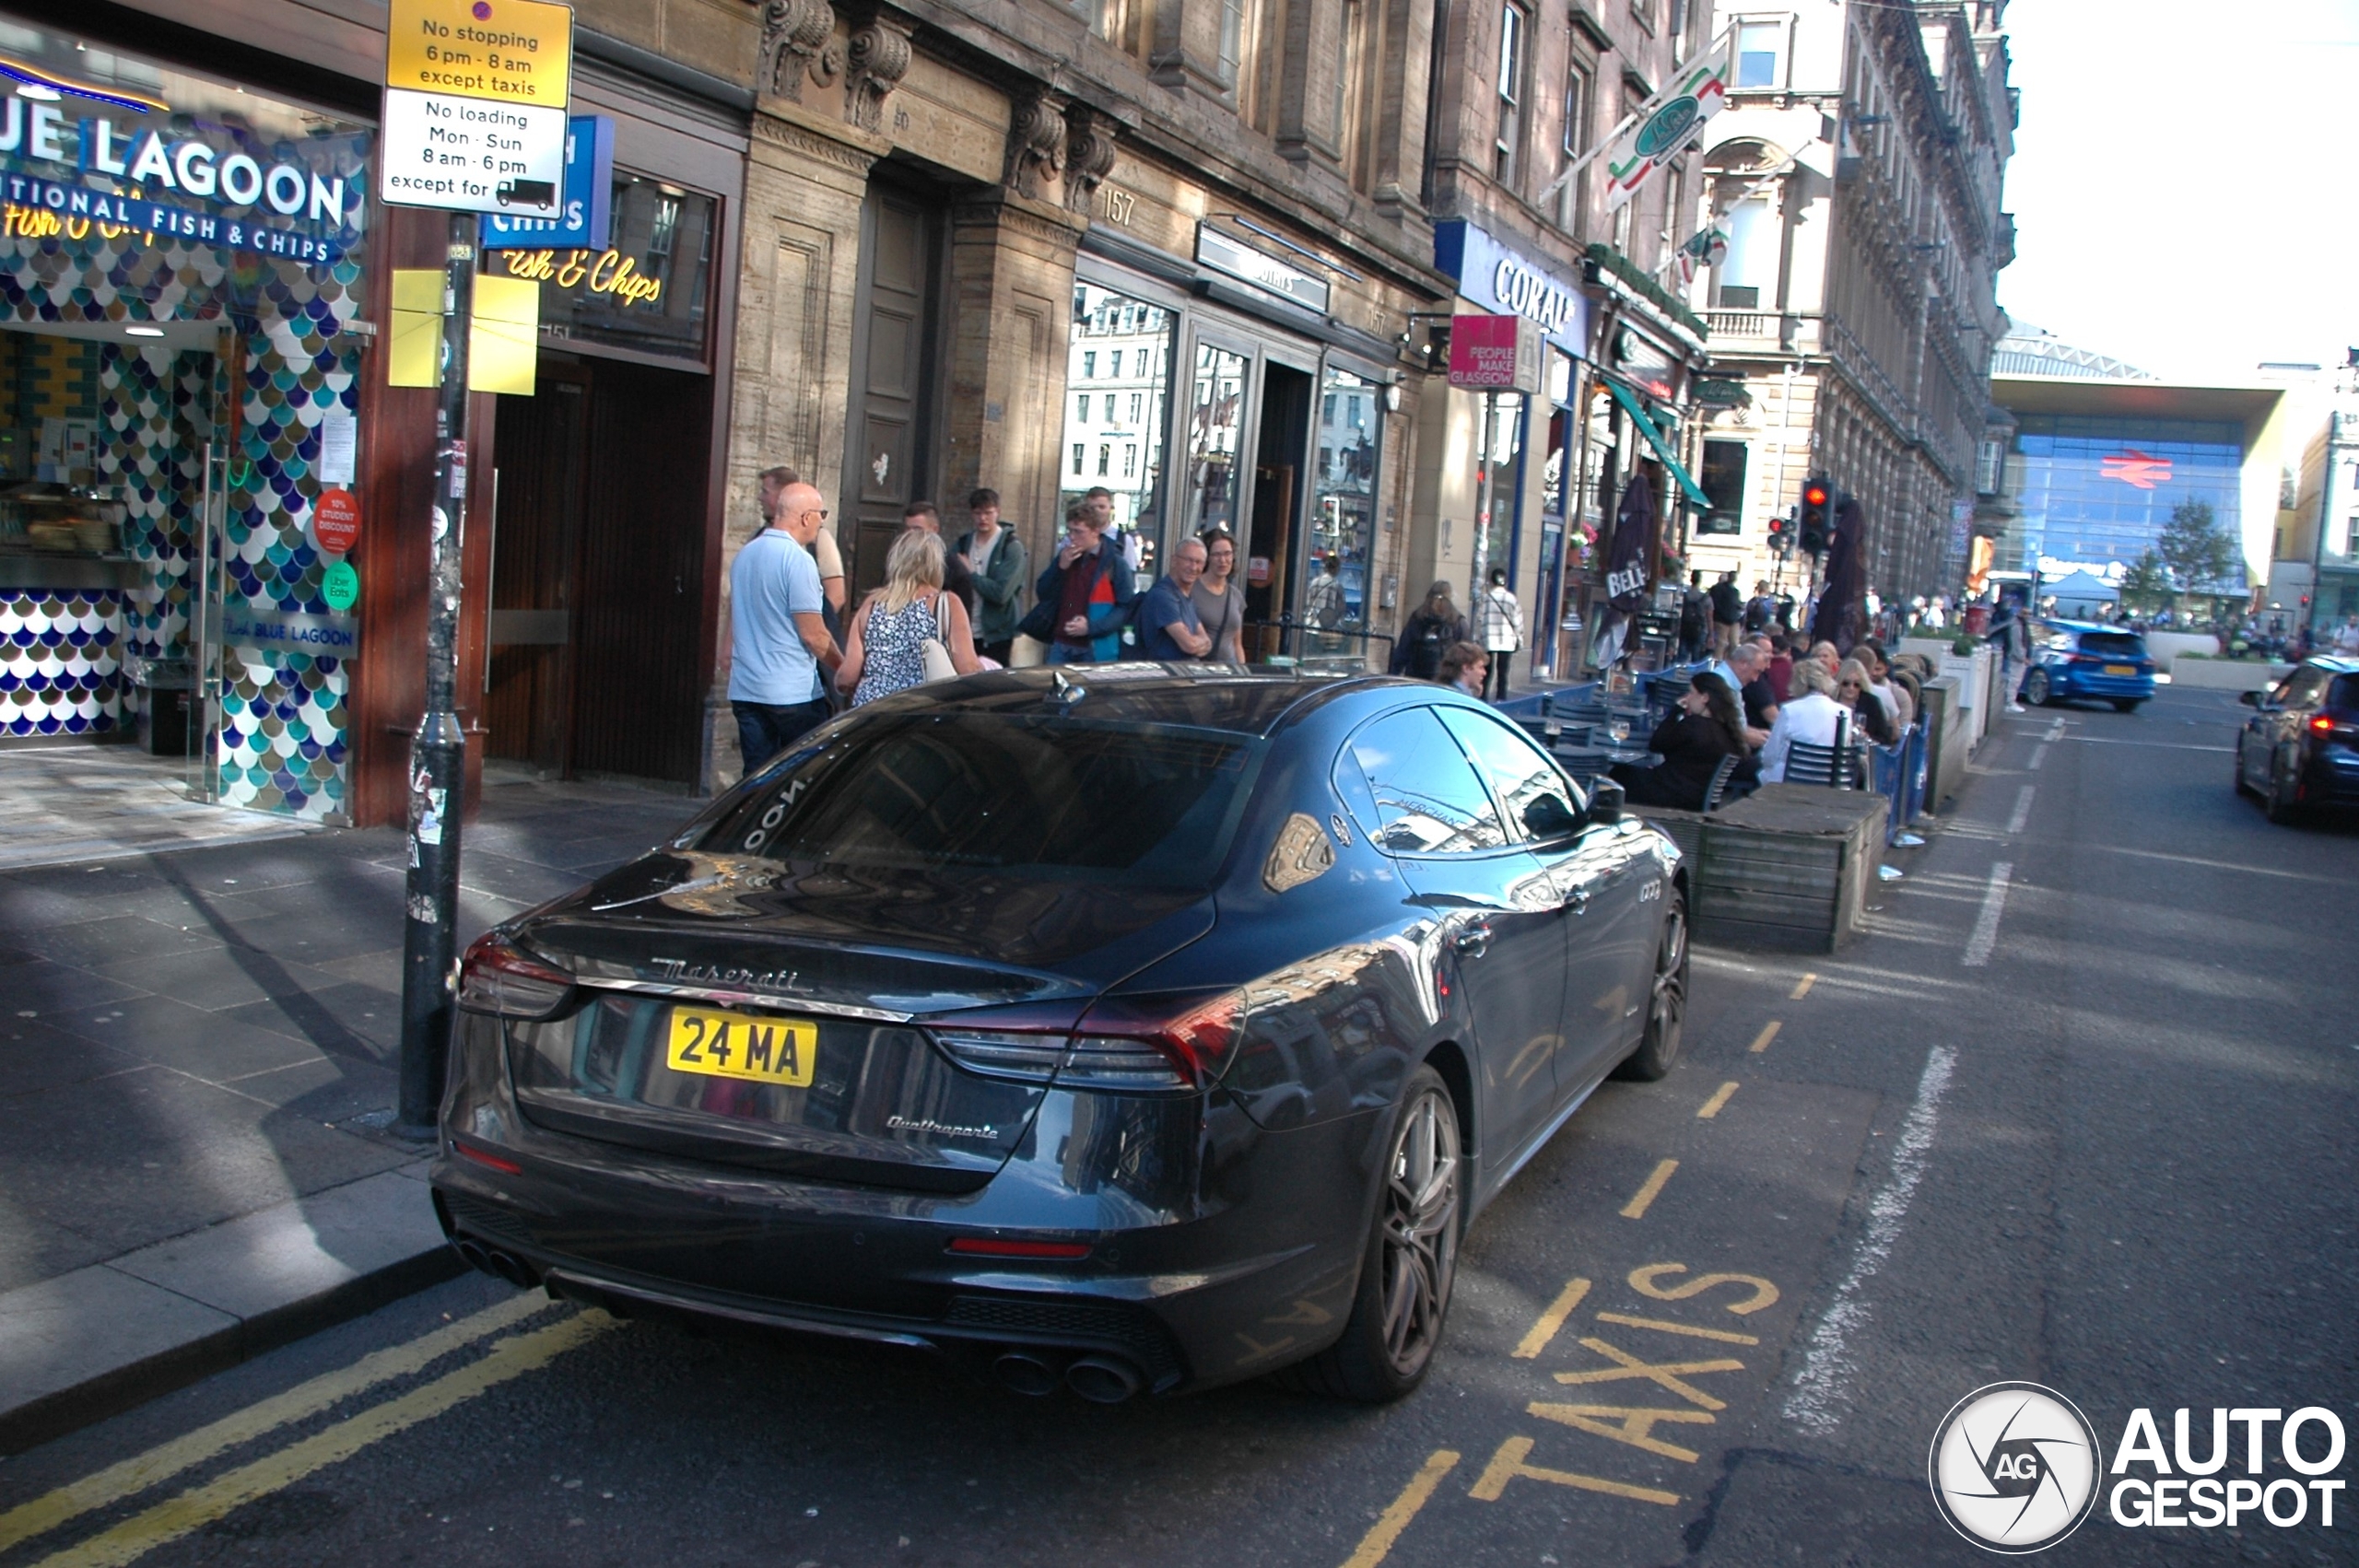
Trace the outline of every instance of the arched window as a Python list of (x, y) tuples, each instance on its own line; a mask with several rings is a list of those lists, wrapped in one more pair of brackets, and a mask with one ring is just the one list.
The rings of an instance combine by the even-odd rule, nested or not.
[(1713, 150), (1705, 159), (1714, 222), (1727, 238), (1726, 252), (1712, 274), (1711, 303), (1714, 308), (1733, 310), (1771, 310), (1777, 308), (1784, 229), (1779, 215), (1780, 181), (1768, 176), (1787, 161), (1782, 152), (1766, 143), (1749, 139), (1729, 142)]

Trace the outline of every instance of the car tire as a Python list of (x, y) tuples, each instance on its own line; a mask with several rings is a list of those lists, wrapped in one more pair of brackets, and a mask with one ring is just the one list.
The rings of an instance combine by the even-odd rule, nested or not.
[(1651, 985), (1647, 1023), (1638, 1046), (1615, 1070), (1615, 1077), (1640, 1082), (1655, 1082), (1667, 1075), (1678, 1058), (1682, 1045), (1689, 973), (1689, 943), (1684, 894), (1674, 885), (1666, 893), (1664, 918)]
[(1410, 1077), (1386, 1134), (1386, 1158), (1350, 1316), (1341, 1338), (1326, 1350), (1280, 1374), (1279, 1382), (1305, 1391), (1369, 1404), (1392, 1402), (1413, 1392), (1426, 1377), (1445, 1327), (1463, 1222), (1467, 1169), (1461, 1154), (1457, 1107), (1446, 1082), (1431, 1067), (1421, 1065)]
[(2026, 674), (2022, 690), (2023, 700), (2029, 706), (2040, 707), (2050, 706), (2057, 700), (2051, 681), (2046, 671), (2035, 668)]
[(2142, 699), (2131, 698), (2113, 698), (2111, 703), (2118, 712), (2126, 714), (2134, 712), (2141, 705)]

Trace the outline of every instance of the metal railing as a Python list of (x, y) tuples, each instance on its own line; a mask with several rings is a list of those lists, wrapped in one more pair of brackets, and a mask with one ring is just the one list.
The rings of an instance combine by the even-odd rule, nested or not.
[[(1248, 663), (1288, 664), (1321, 673), (1384, 672), (1389, 666), (1395, 637), (1363, 626), (1335, 627), (1319, 626), (1289, 616), (1242, 622), (1241, 637)], [(1379, 655), (1375, 645), (1384, 645)]]

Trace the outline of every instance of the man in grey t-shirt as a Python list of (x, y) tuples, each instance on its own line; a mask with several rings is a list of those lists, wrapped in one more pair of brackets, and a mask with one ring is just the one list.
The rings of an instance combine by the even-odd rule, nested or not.
[(821, 672), (834, 672), (842, 657), (824, 621), (825, 593), (810, 545), (828, 517), (816, 487), (798, 481), (765, 498), (766, 530), (740, 550), (731, 568), (732, 658), (729, 697), (738, 725), (745, 774), (751, 774), (829, 715)]

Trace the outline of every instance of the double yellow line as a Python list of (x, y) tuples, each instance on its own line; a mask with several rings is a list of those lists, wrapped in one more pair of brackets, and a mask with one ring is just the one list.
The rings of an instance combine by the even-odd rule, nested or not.
[[(361, 1410), (300, 1442), (219, 1475), (44, 1560), (36, 1568), (115, 1568), (229, 1515), (232, 1511), (547, 1363), (616, 1325), (594, 1309), (496, 1341), (484, 1356), (391, 1400)], [(279, 1428), (300, 1422), (507, 1329), (551, 1306), (546, 1297), (527, 1293), (409, 1341), (369, 1355), (176, 1439), (0, 1514), (0, 1552), (109, 1507)]]

